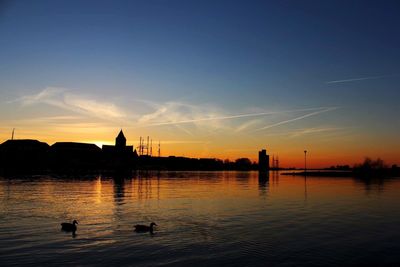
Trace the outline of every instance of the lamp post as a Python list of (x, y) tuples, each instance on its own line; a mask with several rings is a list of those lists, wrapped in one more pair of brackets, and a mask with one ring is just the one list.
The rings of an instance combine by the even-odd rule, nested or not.
[(307, 150), (304, 150), (304, 171), (306, 174), (307, 168), (306, 162), (307, 164), (306, 160)]

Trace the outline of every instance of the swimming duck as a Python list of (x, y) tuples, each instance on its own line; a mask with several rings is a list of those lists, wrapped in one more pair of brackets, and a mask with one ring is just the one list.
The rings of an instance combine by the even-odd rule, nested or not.
[(62, 228), (61, 229), (65, 231), (71, 232), (75, 232), (77, 229), (76, 223), (77, 224), (79, 223), (75, 220), (71, 223), (61, 223)]
[(157, 224), (153, 222), (149, 225), (151, 226), (143, 225), (134, 225), (136, 233), (137, 232), (151, 232), (152, 234), (153, 230), (153, 227), (158, 225)]

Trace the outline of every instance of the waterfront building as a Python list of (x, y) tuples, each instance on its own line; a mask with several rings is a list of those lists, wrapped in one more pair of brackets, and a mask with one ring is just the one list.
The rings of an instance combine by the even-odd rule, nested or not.
[(259, 167), (259, 171), (262, 172), (268, 172), (270, 168), (269, 165), (269, 155), (267, 155), (266, 149), (261, 149), (263, 150), (259, 151), (259, 161), (258, 163)]

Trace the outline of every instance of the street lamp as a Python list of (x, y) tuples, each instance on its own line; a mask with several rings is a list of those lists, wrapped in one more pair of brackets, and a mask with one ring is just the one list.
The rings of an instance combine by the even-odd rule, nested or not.
[(304, 170), (305, 174), (307, 170), (306, 160), (307, 150), (304, 150)]

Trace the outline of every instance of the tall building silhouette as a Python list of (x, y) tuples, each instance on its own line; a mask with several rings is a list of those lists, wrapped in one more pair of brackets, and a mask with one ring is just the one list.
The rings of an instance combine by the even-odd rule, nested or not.
[(132, 145), (127, 147), (126, 142), (126, 138), (123, 133), (122, 128), (119, 133), (115, 139), (115, 145), (103, 145), (102, 148), (104, 165), (108, 168), (112, 168), (133, 167), (135, 160), (138, 156), (136, 150), (134, 150)]
[(121, 150), (125, 148), (126, 146), (126, 139), (123, 133), (122, 129), (121, 129), (117, 137), (116, 136), (115, 146), (117, 149), (121, 149)]
[(108, 153), (121, 153), (119, 152), (133, 153), (133, 146), (126, 146), (126, 137), (125, 137), (123, 132), (122, 129), (121, 129), (115, 140), (115, 145), (103, 145), (102, 148), (103, 152)]
[(270, 168), (269, 163), (269, 155), (267, 155), (266, 150), (267, 149), (262, 149), (264, 150), (259, 151), (259, 160), (258, 164), (259, 166), (259, 171), (262, 172), (268, 172)]

